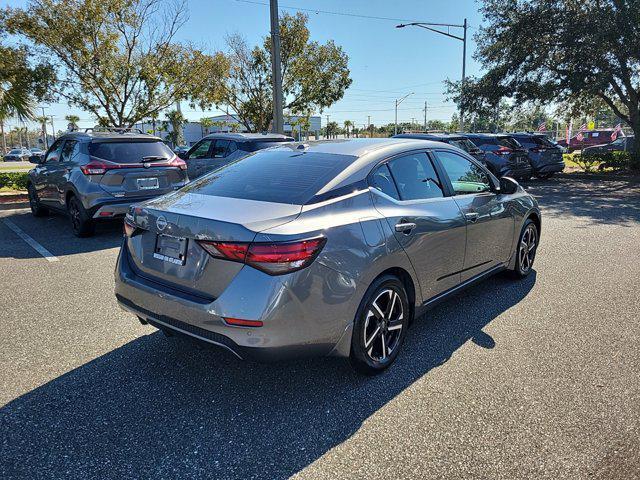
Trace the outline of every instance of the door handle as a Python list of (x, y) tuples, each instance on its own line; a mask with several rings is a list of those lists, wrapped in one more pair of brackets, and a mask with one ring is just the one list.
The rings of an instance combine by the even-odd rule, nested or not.
[(412, 230), (416, 228), (416, 223), (408, 222), (402, 222), (395, 225), (395, 231), (406, 235), (410, 234)]
[(475, 212), (468, 212), (470, 213), (465, 213), (465, 218), (470, 222), (474, 223), (478, 220), (479, 214)]

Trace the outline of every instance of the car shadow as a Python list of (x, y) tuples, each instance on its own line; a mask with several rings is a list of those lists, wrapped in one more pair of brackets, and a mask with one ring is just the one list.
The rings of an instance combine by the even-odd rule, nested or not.
[(232, 355), (179, 338), (167, 338), (157, 332), (134, 340), (11, 401), (0, 410), (1, 446), (0, 477), (9, 478), (46, 476), (52, 478), (188, 477), (280, 479), (290, 477), (357, 432), (364, 422), (405, 389), (451, 358), (460, 347), (472, 340), (472, 348), (494, 349), (495, 341), (483, 328), (526, 296), (535, 285), (535, 272), (518, 283), (498, 275), (472, 288), (454, 300), (443, 303), (413, 323), (400, 356), (390, 370), (373, 378), (355, 374), (344, 359), (327, 358), (266, 365), (238, 361)]
[(605, 224), (631, 225), (640, 221), (640, 179), (596, 176), (590, 178), (586, 176), (571, 174), (566, 174), (546, 180), (532, 180), (524, 185), (527, 191), (537, 198), (544, 215), (559, 216), (569, 216), (581, 218), (595, 224)]
[(120, 246), (122, 239), (122, 220), (105, 221), (97, 223), (95, 235), (85, 238), (78, 238), (73, 235), (68, 217), (62, 215), (52, 214), (46, 217), (36, 218), (26, 211), (21, 211), (10, 215), (0, 216), (0, 258), (13, 258), (20, 259), (41, 257), (40, 253), (19, 238), (5, 222), (7, 220), (32, 238), (55, 256), (60, 257), (109, 249)]

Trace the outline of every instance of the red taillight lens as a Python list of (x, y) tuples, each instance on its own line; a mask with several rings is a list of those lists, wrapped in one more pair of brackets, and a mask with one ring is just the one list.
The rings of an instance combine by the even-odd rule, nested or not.
[(310, 264), (320, 252), (326, 242), (325, 237), (311, 239), (292, 242), (262, 243), (215, 242), (203, 241), (198, 242), (209, 254), (215, 257), (244, 263), (272, 275), (277, 275), (292, 272), (304, 268)]
[(512, 152), (512, 149), (502, 146), (495, 152), (498, 154), (502, 155), (506, 155)]
[(124, 233), (127, 237), (131, 237), (135, 232), (137, 228), (136, 224), (131, 223), (133, 222), (127, 218), (125, 218), (123, 226)]
[(234, 326), (257, 327), (263, 327), (263, 321), (249, 320), (223, 317), (224, 321), (228, 324)]
[(83, 174), (88, 175), (103, 175), (108, 170), (112, 169), (119, 168), (120, 165), (105, 161), (92, 160), (87, 164), (80, 167)]
[(168, 163), (169, 166), (178, 168), (181, 170), (186, 170), (187, 166), (186, 162), (182, 159), (176, 156)]

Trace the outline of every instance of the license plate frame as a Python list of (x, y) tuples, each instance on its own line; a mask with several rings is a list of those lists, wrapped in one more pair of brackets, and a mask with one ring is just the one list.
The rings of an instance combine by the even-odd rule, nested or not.
[(184, 237), (179, 237), (163, 234), (158, 234), (156, 237), (155, 247), (153, 256), (157, 259), (177, 265), (185, 265), (186, 261), (187, 248), (188, 244), (188, 239)]
[(158, 177), (145, 177), (136, 179), (136, 183), (139, 190), (151, 190), (159, 188), (159, 181)]

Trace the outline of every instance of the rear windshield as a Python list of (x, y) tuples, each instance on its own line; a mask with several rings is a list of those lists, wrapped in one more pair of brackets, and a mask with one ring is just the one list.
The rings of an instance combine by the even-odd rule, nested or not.
[(289, 142), (292, 140), (286, 139), (276, 139), (272, 140), (268, 140), (245, 142), (243, 145), (242, 150), (252, 152), (267, 148), (272, 147), (284, 142)]
[(514, 139), (510, 137), (498, 137), (497, 139), (498, 145), (506, 147), (512, 149), (522, 149), (522, 146)]
[(264, 150), (221, 168), (185, 187), (183, 191), (205, 195), (247, 199), (260, 201), (301, 205), (305, 204), (325, 185), (355, 160), (354, 156), (294, 151), (293, 150)]
[(516, 137), (517, 141), (523, 146), (528, 149), (535, 148), (550, 148), (554, 147), (553, 143), (545, 137), (539, 136), (523, 136), (521, 137)]
[(471, 152), (479, 150), (477, 146), (474, 143), (467, 139), (455, 139), (457, 140), (452, 140), (448, 143), (463, 150), (467, 152)]
[(89, 155), (112, 162), (125, 164), (128, 163), (141, 163), (145, 158), (164, 159), (174, 158), (174, 154), (169, 147), (160, 141), (150, 142), (135, 142), (130, 141), (126, 142), (102, 142), (89, 144)]

